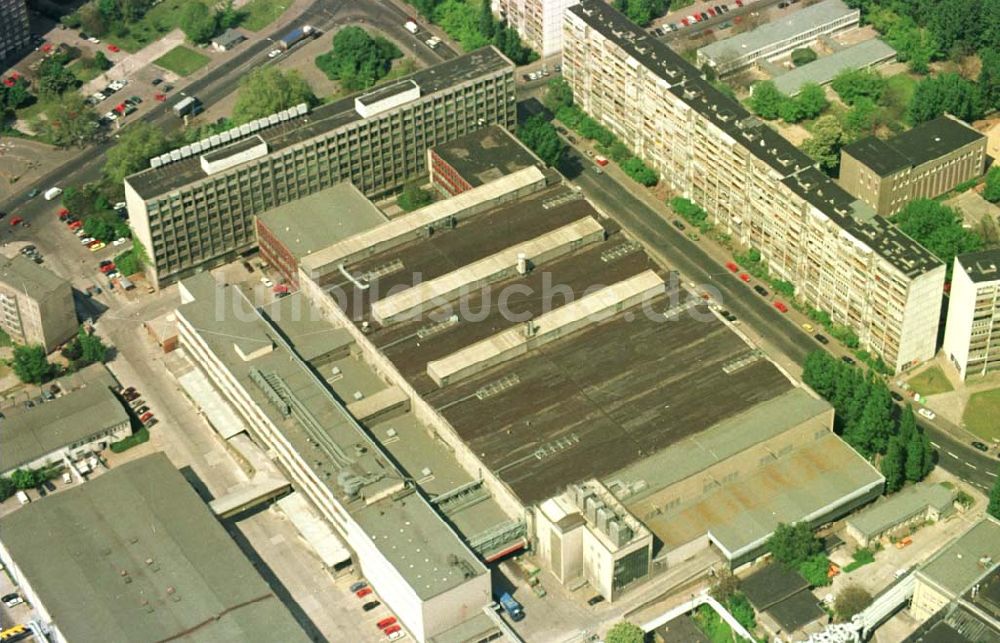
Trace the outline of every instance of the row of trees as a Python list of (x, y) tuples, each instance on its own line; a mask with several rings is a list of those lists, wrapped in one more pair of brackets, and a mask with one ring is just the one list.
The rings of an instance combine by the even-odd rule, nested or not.
[(760, 117), (770, 120), (779, 118), (788, 123), (796, 123), (801, 121), (816, 118), (829, 106), (824, 89), (815, 83), (809, 83), (803, 86), (797, 96), (790, 97), (780, 92), (773, 81), (763, 81), (755, 84), (748, 104), (751, 110)]
[(198, 1), (187, 2), (184, 6), (178, 24), (187, 37), (192, 41), (199, 44), (208, 42), (217, 34), (227, 29), (237, 26), (243, 18), (242, 14), (235, 9), (233, 0), (228, 0), (216, 9), (210, 9), (205, 3)]
[[(23, 383), (41, 385), (62, 374), (63, 370), (60, 366), (50, 363), (43, 347), (39, 345), (15, 345), (13, 354), (12, 367), (15, 374)], [(75, 337), (66, 343), (61, 353), (69, 362), (65, 372), (73, 372), (90, 364), (107, 361), (109, 349), (98, 336), (88, 333), (82, 326)]]
[(557, 166), (565, 150), (565, 145), (552, 124), (542, 114), (537, 114), (528, 118), (523, 124), (518, 127), (517, 136), (521, 141), (549, 166)]
[(314, 63), (332, 80), (338, 80), (343, 88), (352, 91), (362, 90), (372, 86), (389, 73), (393, 60), (402, 57), (400, 50), (391, 42), (380, 36), (373, 37), (360, 27), (351, 26), (338, 31), (333, 38), (331, 51), (317, 57)]
[(906, 112), (907, 120), (914, 125), (931, 120), (947, 113), (966, 121), (971, 121), (981, 118), (985, 112), (987, 99), (983, 93), (983, 89), (990, 90), (985, 85), (979, 86), (955, 73), (942, 73), (922, 80), (917, 86)]
[(661, 16), (666, 12), (670, 4), (669, 0), (613, 0), (613, 6), (627, 16), (634, 22), (640, 26), (647, 26), (652, 20)]
[(833, 405), (836, 413), (835, 428), (845, 441), (866, 458), (877, 459), (881, 454), (881, 468), (887, 479), (887, 491), (891, 492), (900, 489), (905, 481), (921, 481), (934, 467), (934, 454), (929, 439), (917, 425), (910, 407), (897, 417), (894, 411), (895, 407), (887, 385), (870, 371), (866, 373), (854, 366), (844, 363), (822, 349), (809, 354), (804, 364), (802, 380)]
[(522, 65), (537, 59), (537, 54), (523, 44), (517, 31), (507, 25), (506, 21), (499, 21), (492, 13), (490, 0), (482, 0), (478, 8), (463, 0), (406, 0), (423, 16), (438, 25), (459, 42), (465, 51), (471, 51), (492, 43), (517, 65)]

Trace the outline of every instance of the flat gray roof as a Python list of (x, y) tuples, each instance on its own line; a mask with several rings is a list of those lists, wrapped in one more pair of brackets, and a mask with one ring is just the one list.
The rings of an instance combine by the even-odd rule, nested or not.
[(859, 16), (859, 10), (847, 7), (842, 0), (825, 0), (762, 25), (755, 29), (707, 45), (698, 50), (699, 55), (714, 59), (722, 57), (747, 55), (776, 43), (792, 38), (826, 24), (852, 14)]
[[(963, 593), (978, 579), (984, 577), (1000, 564), (1000, 521), (986, 514), (982, 520), (941, 550), (920, 568), (918, 573), (951, 593), (953, 598)], [(984, 567), (980, 561), (989, 558), (989, 564)]]
[(753, 116), (740, 104), (703, 79), (700, 71), (664, 43), (651, 36), (603, 0), (583, 0), (578, 4), (567, 9), (605, 37), (622, 47), (630, 56), (665, 82), (672, 93), (781, 176), (786, 186), (833, 221), (836, 225), (863, 243), (905, 275), (912, 278), (939, 267), (941, 261), (863, 203), (853, 197), (815, 167), (814, 161), (769, 127)]
[(877, 502), (870, 507), (850, 517), (847, 523), (869, 537), (882, 533), (906, 520), (930, 506), (941, 512), (946, 511), (952, 504), (956, 495), (956, 491), (941, 484), (917, 483)]
[(354, 235), (386, 222), (388, 218), (350, 182), (343, 182), (309, 196), (279, 206), (259, 215), (259, 219), (278, 240), (298, 259)]
[[(287, 148), (327, 135), (331, 132), (365, 119), (355, 110), (355, 99), (360, 93), (318, 107), (305, 115), (258, 132), (268, 145), (269, 157), (277, 155)], [(439, 92), (486, 74), (512, 67), (512, 63), (493, 46), (488, 46), (426, 69), (420, 70), (407, 77), (421, 87), (421, 101)], [(202, 170), (199, 157), (195, 156), (154, 168), (149, 168), (125, 178), (143, 199), (153, 199), (197, 182), (211, 178)], [(382, 118), (391, 111), (371, 117), (375, 119)]]
[(432, 148), (433, 152), (457, 171), (472, 187), (476, 187), (529, 166), (544, 164), (536, 156), (509, 132), (499, 125), (492, 125), (457, 138)]
[(843, 147), (843, 151), (863, 163), (881, 176), (887, 176), (906, 168), (916, 167), (959, 149), (977, 141), (985, 141), (985, 136), (964, 122), (947, 114), (916, 126), (887, 140), (882, 140), (872, 136)]
[[(407, 478), (317, 378), (310, 368), (297, 360), (298, 346), (305, 339), (314, 347), (307, 352), (316, 353), (322, 345), (342, 345), (345, 331), (331, 326), (299, 291), (261, 310), (269, 319), (283, 319), (277, 326), (296, 352), (286, 349), (278, 339), (280, 333), (256, 315), (251, 304), (230, 286), (218, 284), (207, 271), (181, 283), (196, 299), (179, 307), (177, 312), (198, 330), (200, 336), (297, 452), (308, 455), (307, 464), (373, 540), (383, 554), (424, 600), (465, 583), (467, 573), (478, 575), (487, 571), (419, 492), (403, 488)], [(267, 377), (271, 387), (295, 402), (289, 407), (303, 409), (286, 417), (254, 378), (254, 372)], [(337, 480), (343, 471), (366, 481), (355, 496), (348, 496)], [(365, 497), (371, 498), (397, 487), (401, 490), (366, 504)], [(252, 357), (246, 361), (236, 352), (235, 346)], [(405, 536), (400, 536), (400, 525), (409, 525)], [(226, 302), (220, 313), (218, 301)], [(418, 546), (422, 555), (412, 555)]]
[(841, 71), (866, 68), (895, 57), (897, 51), (880, 39), (874, 38), (845, 48), (783, 74), (774, 79), (775, 86), (785, 95), (796, 96), (804, 84), (811, 83), (823, 85), (831, 82)]
[(979, 283), (1000, 280), (1000, 249), (993, 249), (959, 255), (956, 259), (972, 281)]
[(20, 254), (10, 257), (0, 257), (0, 281), (13, 289), (24, 291), (26, 295), (35, 299), (41, 299), (53, 292), (69, 285), (67, 280)]
[(156, 453), (121, 465), (93, 479), (30, 504), (0, 519), (0, 539), (64, 636), (70, 641), (163, 641), (176, 639), (214, 641), (309, 641), (282, 602), (252, 566), (199, 496), (163, 453)]
[(39, 405), (27, 412), (14, 415), (0, 423), (0, 471), (9, 471), (98, 433), (129, 421), (129, 417), (123, 406), (109, 388), (99, 383), (92, 383), (80, 389)]

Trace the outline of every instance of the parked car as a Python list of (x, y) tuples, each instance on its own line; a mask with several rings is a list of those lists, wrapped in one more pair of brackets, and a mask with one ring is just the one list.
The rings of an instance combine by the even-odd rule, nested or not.
[(829, 344), (829, 342), (828, 338), (821, 334), (815, 334), (814, 339), (818, 342), (823, 345), (825, 345)]
[(149, 411), (149, 409), (148, 405), (142, 404), (142, 405), (135, 409), (136, 414), (141, 416), (142, 415)]
[[(760, 285), (757, 285), (752, 289), (760, 295), (764, 297), (768, 296), (768, 291)], [(742, 275), (741, 278), (742, 280)], [(748, 280), (743, 280), (746, 281)]]
[(587, 605), (592, 606), (597, 605), (605, 600), (604, 596), (600, 595), (596, 595), (587, 600)]
[(145, 423), (146, 429), (151, 428), (157, 424), (158, 423), (158, 419), (154, 417), (146, 422)]
[(363, 598), (372, 594), (373, 594), (373, 590), (369, 587), (366, 586), (356, 591), (355, 593), (358, 598)]
[(738, 265), (732, 262), (726, 262), (725, 267), (730, 271), (734, 273), (738, 272), (740, 270), (739, 269)]
[(682, 230), (682, 232), (685, 228), (685, 226), (680, 220), (676, 219), (673, 221), (673, 225), (679, 230)]
[(15, 593), (9, 593), (11, 594), (4, 595), (1, 600), (5, 606), (9, 608), (14, 607), (23, 603), (24, 602), (22, 598), (19, 594)]
[(976, 449), (983, 452), (988, 452), (988, 446), (980, 441), (974, 441), (970, 444)]
[(388, 617), (384, 618), (377, 622), (376, 625), (378, 628), (384, 630), (397, 623), (397, 619), (393, 616)]
[(851, 365), (855, 365), (856, 361), (852, 358), (848, 356), (842, 356), (841, 359), (844, 363)]
[(929, 409), (925, 408), (920, 408), (918, 411), (919, 414), (929, 420), (933, 420), (937, 417), (935, 413)]
[(368, 612), (373, 610), (382, 604), (378, 601), (371, 601), (366, 603), (362, 607), (363, 611)]
[(776, 309), (783, 313), (787, 313), (788, 309), (787, 305), (780, 301), (776, 301), (772, 303)]
[(120, 48), (116, 45), (112, 44), (108, 44), (107, 47), (108, 51), (113, 52), (111, 53), (116, 53), (120, 52)]
[(354, 593), (363, 588), (368, 586), (368, 582), (361, 580), (363, 581), (358, 581), (352, 584), (349, 589), (353, 593)]
[(739, 276), (740, 279), (746, 283), (750, 283), (751, 279), (750, 275), (746, 273), (741, 273)]
[(271, 50), (268, 54), (268, 58), (272, 59), (280, 55), (283, 52), (279, 49), (273, 49), (275, 50)]
[(144, 423), (148, 421), (152, 418), (153, 418), (153, 414), (151, 412), (147, 412), (140, 416), (140, 422)]
[(905, 398), (900, 394), (895, 391), (891, 391), (890, 394), (893, 400), (897, 402), (902, 402)]
[(16, 226), (24, 221), (23, 220), (22, 218), (18, 216), (14, 216), (10, 221), (10, 225), (12, 226)]
[(267, 277), (263, 275), (260, 279), (260, 281), (264, 286), (269, 288), (273, 287), (274, 283), (274, 282)]

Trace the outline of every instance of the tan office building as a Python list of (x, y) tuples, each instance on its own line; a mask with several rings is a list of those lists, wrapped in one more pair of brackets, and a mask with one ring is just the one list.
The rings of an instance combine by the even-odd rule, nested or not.
[(897, 372), (934, 356), (945, 268), (942, 262), (816, 169), (812, 160), (705, 80), (694, 67), (662, 43), (648, 35), (603, 1), (587, 0), (567, 11), (563, 58), (564, 75), (573, 88), (577, 104), (611, 130), (656, 171), (671, 189), (703, 206), (713, 222), (741, 246), (759, 249), (772, 275), (796, 284), (796, 297), (810, 306), (828, 311), (835, 322), (846, 325), (858, 335), (863, 348), (880, 356)]
[(49, 353), (79, 331), (71, 287), (69, 282), (23, 256), (0, 259), (0, 327), (18, 344), (41, 344)]
[(897, 213), (909, 202), (918, 198), (933, 198), (949, 191), (964, 182), (982, 175), (985, 167), (987, 140), (985, 136), (959, 119), (947, 115), (919, 125), (888, 140), (869, 137), (842, 148), (839, 182), (844, 189), (871, 206), (881, 215), (886, 216)]
[(988, 250), (960, 255), (955, 259), (943, 349), (948, 358), (954, 365), (963, 379), (969, 375), (984, 374), (992, 370), (1000, 369), (1000, 250)]
[(516, 122), (513, 64), (495, 48), (487, 47), (416, 73), (363, 94), (333, 102), (308, 112), (304, 106), (262, 119), (151, 160), (151, 168), (125, 178), (125, 193), (132, 228), (153, 261), (147, 270), (155, 285), (181, 278), (203, 268), (228, 261), (256, 244), (254, 215), (310, 195), (347, 179), (369, 197), (389, 193), (425, 171), (425, 149), (493, 123), (512, 128)]

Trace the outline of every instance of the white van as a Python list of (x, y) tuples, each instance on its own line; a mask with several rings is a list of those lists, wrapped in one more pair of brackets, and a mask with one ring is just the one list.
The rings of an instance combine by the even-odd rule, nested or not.
[(21, 505), (25, 505), (29, 503), (30, 499), (24, 490), (20, 490), (16, 492), (16, 496)]
[(57, 187), (53, 187), (45, 191), (44, 195), (43, 195), (45, 199), (50, 201), (54, 199), (62, 194), (62, 190)]

